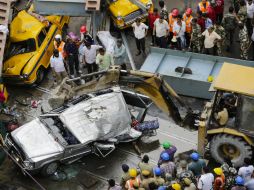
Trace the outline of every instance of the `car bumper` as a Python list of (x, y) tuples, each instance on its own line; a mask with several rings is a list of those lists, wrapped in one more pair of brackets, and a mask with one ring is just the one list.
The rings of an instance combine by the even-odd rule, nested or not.
[(31, 85), (32, 83), (21, 76), (19, 75), (12, 76), (14, 75), (11, 76), (7, 75), (3, 75), (3, 77), (4, 83), (8, 84), (23, 85)]

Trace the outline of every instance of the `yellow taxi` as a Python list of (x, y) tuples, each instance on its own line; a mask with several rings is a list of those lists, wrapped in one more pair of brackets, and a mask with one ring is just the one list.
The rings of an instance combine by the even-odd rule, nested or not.
[[(25, 84), (29, 85), (38, 84), (43, 80), (46, 69), (50, 66), (49, 60), (53, 53), (53, 47), (54, 38), (56, 34), (61, 34), (63, 29), (66, 27), (69, 22), (69, 16), (45, 16), (43, 21), (34, 16), (31, 9), (28, 11), (20, 11), (10, 24), (10, 36), (5, 55), (5, 59), (3, 67), (3, 74), (4, 82), (8, 83), (17, 84)], [(40, 15), (38, 15), (40, 19)]]
[[(116, 27), (120, 29), (123, 29), (131, 26), (131, 24), (135, 22), (136, 18), (140, 18), (143, 23), (146, 20), (148, 16), (148, 12), (152, 12), (153, 10), (153, 4), (151, 0), (107, 0), (107, 1), (109, 12), (115, 26)], [(141, 3), (143, 7), (146, 7), (146, 10), (145, 10), (141, 8), (136, 4), (140, 4)], [(138, 3), (133, 3), (134, 1), (138, 1)]]

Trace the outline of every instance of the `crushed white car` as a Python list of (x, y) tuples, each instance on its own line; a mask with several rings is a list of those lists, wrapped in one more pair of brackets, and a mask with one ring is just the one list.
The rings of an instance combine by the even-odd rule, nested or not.
[(122, 93), (119, 87), (115, 87), (110, 89), (83, 95), (69, 102), (62, 107), (54, 110), (47, 114), (41, 116), (25, 124), (8, 134), (5, 139), (5, 143), (12, 156), (22, 165), (25, 170), (32, 172), (39, 172), (45, 176), (51, 175), (55, 173), (60, 163), (65, 163), (72, 162), (86, 155), (93, 153), (105, 157), (115, 149), (115, 144), (127, 139), (134, 140), (141, 136), (141, 132), (134, 130), (131, 126), (131, 115)]

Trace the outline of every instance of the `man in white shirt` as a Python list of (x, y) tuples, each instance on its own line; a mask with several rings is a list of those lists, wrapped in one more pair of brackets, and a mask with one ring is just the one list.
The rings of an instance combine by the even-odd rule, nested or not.
[(252, 32), (252, 27), (253, 29), (252, 24), (253, 17), (254, 11), (254, 4), (252, 0), (247, 0), (246, 4), (247, 10), (247, 20), (246, 24), (249, 36), (251, 36)]
[(184, 21), (182, 21), (182, 17), (180, 14), (177, 19), (178, 20), (174, 22), (173, 27), (173, 34), (176, 36), (177, 40), (177, 45), (179, 50), (180, 50), (184, 49), (186, 45), (185, 46), (186, 42), (185, 37), (186, 25)]
[(198, 185), (197, 186), (198, 190), (212, 190), (213, 188), (214, 177), (212, 173), (209, 173), (209, 171), (208, 167), (203, 167), (203, 173), (200, 177), (198, 181)]
[(154, 23), (153, 34), (156, 35), (156, 40), (160, 48), (166, 48), (167, 44), (167, 39), (169, 32), (169, 26), (167, 21), (165, 20), (164, 19), (164, 15), (160, 15), (160, 18), (157, 18)]
[(120, 65), (121, 67), (121, 69), (126, 70), (126, 49), (121, 39), (117, 39), (116, 45), (114, 47), (114, 51), (113, 56), (115, 65)]
[(145, 48), (145, 38), (147, 34), (148, 28), (148, 26), (143, 23), (142, 24), (140, 18), (138, 18), (135, 20), (137, 21), (132, 24), (134, 35), (136, 40), (136, 44), (138, 51), (136, 55), (137, 56), (141, 54), (141, 50), (143, 53), (143, 55), (146, 55)]
[(61, 83), (64, 78), (68, 76), (67, 75), (64, 64), (63, 58), (61, 53), (56, 49), (53, 52), (53, 54), (50, 59), (50, 64), (53, 71), (53, 73), (55, 77), (58, 84)]
[(238, 172), (238, 175), (242, 177), (243, 178), (245, 183), (247, 183), (251, 178), (252, 174), (254, 170), (254, 167), (253, 167), (251, 159), (247, 158), (244, 159), (245, 166), (241, 167)]
[(97, 70), (97, 64), (95, 63), (96, 61), (96, 53), (98, 49), (102, 48), (102, 46), (96, 45), (92, 45), (89, 43), (85, 43), (85, 45), (81, 51), (81, 55), (82, 54), (86, 64), (88, 73), (96, 72)]
[(216, 43), (216, 41), (221, 39), (221, 37), (215, 32), (213, 27), (211, 27), (209, 28), (202, 33), (202, 37), (203, 36), (205, 37), (204, 44), (204, 49), (203, 53), (210, 55), (214, 55), (215, 54), (214, 50), (214, 46)]

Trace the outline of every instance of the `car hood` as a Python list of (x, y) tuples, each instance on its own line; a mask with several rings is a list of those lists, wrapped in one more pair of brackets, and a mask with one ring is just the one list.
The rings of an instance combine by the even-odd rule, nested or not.
[[(109, 5), (109, 9), (113, 15), (113, 16), (117, 17), (120, 16), (124, 17), (133, 12), (139, 9), (139, 7), (128, 0), (118, 0), (114, 2)], [(145, 4), (147, 2), (145, 1), (140, 1)]]
[(3, 71), (4, 74), (13, 75), (19, 75), (23, 73), (20, 73), (23, 68), (27, 63), (34, 55), (34, 53), (24, 53), (26, 54), (22, 54), (16, 55), (10, 58), (4, 62)]
[(38, 161), (46, 158), (47, 157), (54, 156), (63, 152), (64, 148), (55, 140), (53, 136), (43, 123), (41, 123), (39, 119), (35, 119), (30, 122), (23, 125), (12, 132), (11, 133), (12, 138), (23, 151), (27, 158), (28, 158), (34, 161)]

